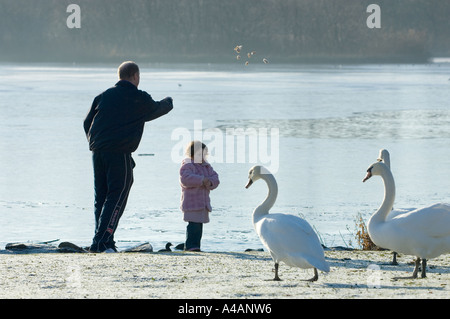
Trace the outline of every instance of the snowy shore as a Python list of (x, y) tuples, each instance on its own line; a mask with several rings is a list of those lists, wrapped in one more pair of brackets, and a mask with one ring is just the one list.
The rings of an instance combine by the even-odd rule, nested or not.
[(312, 269), (291, 268), (282, 263), (279, 268), (282, 281), (270, 281), (273, 277), (273, 263), (268, 253), (260, 251), (248, 252), (183, 252), (95, 254), (64, 253), (18, 254), (1, 250), (0, 255), (0, 299), (25, 299), (46, 298), (69, 299), (146, 299), (150, 298), (165, 299), (264, 299), (285, 298), (307, 299), (400, 298), (445, 299), (449, 298), (450, 272), (450, 255), (445, 255), (429, 261), (426, 279), (412, 279), (392, 280), (395, 276), (410, 276), (414, 267), (412, 256), (399, 256), (399, 266), (388, 265), (392, 258), (392, 253), (388, 251), (349, 251), (327, 250), (325, 254), (332, 270), (328, 273), (319, 273), (319, 280), (312, 283), (301, 280), (311, 278), (313, 273)]

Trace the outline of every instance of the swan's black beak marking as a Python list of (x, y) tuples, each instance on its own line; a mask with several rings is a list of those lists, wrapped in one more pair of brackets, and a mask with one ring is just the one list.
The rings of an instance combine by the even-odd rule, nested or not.
[(363, 180), (363, 182), (364, 182), (371, 178), (372, 177), (372, 173), (371, 173), (373, 166), (372, 166), (367, 170), (367, 174)]
[(249, 179), (248, 182), (245, 187), (247, 189), (251, 186), (253, 182), (252, 179)]

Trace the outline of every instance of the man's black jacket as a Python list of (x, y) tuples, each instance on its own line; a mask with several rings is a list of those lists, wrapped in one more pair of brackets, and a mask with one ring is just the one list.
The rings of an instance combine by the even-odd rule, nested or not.
[(158, 102), (154, 101), (150, 95), (144, 91), (138, 90), (137, 87), (130, 82), (121, 79), (116, 85), (96, 97), (93, 102), (91, 108), (84, 121), (84, 129), (89, 142), (89, 149), (92, 151), (100, 151), (130, 153), (134, 152), (137, 148), (142, 137), (145, 122), (153, 120), (170, 112), (173, 107), (171, 98), (166, 98)]

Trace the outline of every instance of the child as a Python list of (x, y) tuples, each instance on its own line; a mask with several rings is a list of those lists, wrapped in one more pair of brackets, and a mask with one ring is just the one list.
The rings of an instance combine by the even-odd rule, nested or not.
[(200, 243), (202, 235), (203, 223), (209, 223), (209, 214), (212, 210), (209, 196), (210, 190), (217, 188), (220, 182), (218, 175), (206, 160), (208, 150), (205, 144), (199, 141), (193, 141), (188, 146), (186, 150), (187, 158), (183, 160), (180, 170), (180, 182), (182, 191), (181, 196), (181, 209), (184, 214), (184, 221), (188, 222), (186, 236), (185, 250), (194, 251), (200, 251)]

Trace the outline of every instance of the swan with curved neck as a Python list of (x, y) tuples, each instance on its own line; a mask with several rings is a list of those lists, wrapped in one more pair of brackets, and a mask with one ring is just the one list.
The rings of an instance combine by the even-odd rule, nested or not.
[[(379, 152), (379, 156), (377, 160), (380, 162), (382, 162), (387, 166), (389, 170), (391, 170), (390, 159), (390, 155), (389, 151), (385, 149), (381, 149)], [(388, 214), (387, 219), (392, 219), (402, 214), (403, 214), (407, 213), (416, 209), (417, 208), (408, 208), (396, 209), (392, 208), (391, 212)]]
[[(390, 162), (390, 155), (389, 151), (385, 149), (381, 149), (379, 152), (378, 161), (385, 163), (386, 166), (390, 169), (391, 169)], [(416, 209), (417, 208), (396, 209), (392, 208), (391, 212), (388, 214), (387, 219), (392, 219), (402, 214), (404, 214)], [(398, 265), (397, 258), (398, 253), (397, 252), (393, 252), (393, 258), (391, 264), (394, 265)]]
[(413, 255), (417, 257), (413, 273), (412, 278), (417, 278), (418, 269), (422, 258), (422, 269), (421, 278), (426, 277), (426, 263), (427, 259), (435, 258), (442, 254), (450, 253), (450, 205), (440, 203), (408, 212), (395, 217), (391, 219), (387, 218), (392, 209), (395, 198), (395, 184), (393, 176), (389, 168), (382, 162), (378, 162), (371, 165), (367, 171), (367, 174), (363, 181), (364, 182), (376, 175), (381, 176), (385, 189), (383, 202), (380, 207), (372, 216), (369, 220), (367, 228), (372, 241), (378, 246), (409, 255)]
[(260, 179), (264, 180), (267, 184), (269, 189), (268, 194), (265, 200), (260, 205), (256, 207), (252, 215), (254, 224), (258, 222), (262, 218), (267, 215), (275, 203), (278, 193), (278, 186), (276, 181), (274, 177), (268, 170), (261, 166), (254, 166), (249, 172), (249, 179), (247, 184), (244, 188), (249, 188), (256, 180)]
[(280, 280), (278, 273), (279, 263), (282, 261), (291, 267), (308, 268), (314, 268), (314, 277), (307, 281), (314, 281), (318, 280), (318, 274), (317, 269), (327, 272), (330, 270), (329, 266), (324, 257), (324, 251), (316, 234), (307, 221), (296, 216), (288, 214), (269, 214), (270, 209), (272, 208), (276, 200), (278, 192), (278, 188), (275, 178), (268, 170), (261, 166), (255, 166), (250, 169), (248, 182), (245, 188), (249, 188), (253, 183), (259, 179), (263, 180), (268, 184), (269, 191), (265, 201), (255, 208), (252, 217), (255, 230), (264, 246), (267, 248), (275, 264), (275, 276), (274, 280)]

